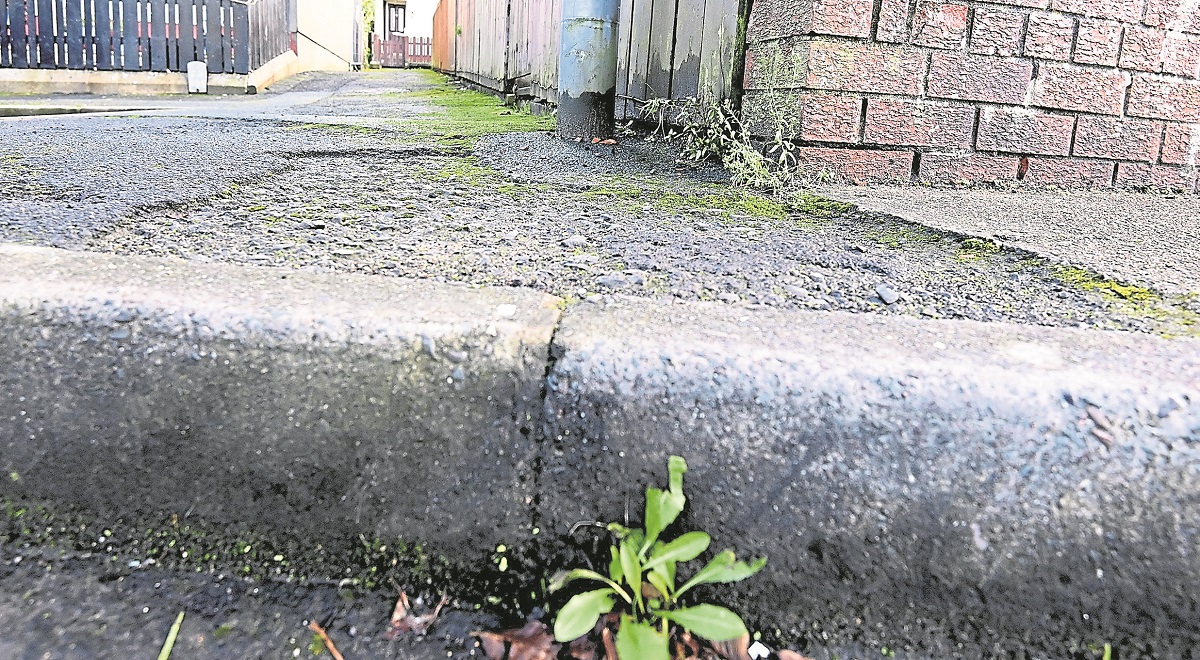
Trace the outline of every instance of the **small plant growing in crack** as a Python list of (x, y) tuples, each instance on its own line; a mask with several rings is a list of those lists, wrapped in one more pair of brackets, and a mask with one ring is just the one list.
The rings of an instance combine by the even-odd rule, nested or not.
[(672, 628), (676, 629), (677, 643), (687, 643), (691, 634), (717, 644), (747, 636), (746, 626), (738, 615), (727, 608), (710, 604), (687, 604), (691, 590), (701, 585), (739, 582), (759, 572), (766, 563), (765, 557), (749, 563), (738, 560), (730, 549), (722, 552), (681, 583), (677, 579), (679, 566), (697, 558), (708, 549), (712, 539), (703, 531), (688, 532), (666, 542), (662, 536), (682, 512), (687, 501), (683, 491), (683, 477), (688, 467), (682, 457), (671, 456), (668, 463), (669, 480), (668, 489), (647, 487), (643, 528), (630, 528), (614, 523), (607, 526), (616, 541), (610, 548), (611, 559), (607, 576), (588, 569), (575, 569), (559, 575), (549, 587), (556, 592), (574, 581), (583, 580), (599, 583), (603, 587), (576, 594), (559, 611), (554, 624), (554, 638), (560, 642), (571, 642), (595, 632), (601, 617), (607, 615), (607, 622), (617, 624), (615, 635), (605, 626), (600, 632), (605, 647), (615, 646), (616, 655), (623, 660), (669, 660)]

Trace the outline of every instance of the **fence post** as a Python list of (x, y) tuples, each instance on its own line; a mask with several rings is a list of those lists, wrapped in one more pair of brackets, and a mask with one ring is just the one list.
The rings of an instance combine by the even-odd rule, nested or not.
[(619, 0), (563, 0), (559, 76), (558, 135), (564, 138), (587, 137), (611, 137), (614, 126), (614, 111), (616, 84)]

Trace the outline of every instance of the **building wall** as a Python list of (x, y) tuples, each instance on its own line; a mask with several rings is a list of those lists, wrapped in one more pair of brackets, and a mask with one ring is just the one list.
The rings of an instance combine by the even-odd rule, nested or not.
[[(406, 19), (405, 36), (429, 38), (433, 36), (433, 17), (438, 5), (438, 0), (406, 0)], [(375, 33), (385, 37), (386, 26), (385, 0), (372, 0), (375, 5)]]
[(998, 180), (1069, 186), (1152, 186), (1195, 190), (1200, 139), (1200, 0), (1008, 0), (947, 2), (935, 0), (756, 0), (749, 27), (744, 106), (751, 127), (770, 135), (781, 123), (801, 140), (800, 159), (848, 179), (945, 182)]
[(301, 70), (348, 71), (355, 60), (355, 46), (361, 41), (355, 42), (355, 29), (361, 29), (362, 15), (360, 0), (297, 0), (297, 27), (296, 44)]

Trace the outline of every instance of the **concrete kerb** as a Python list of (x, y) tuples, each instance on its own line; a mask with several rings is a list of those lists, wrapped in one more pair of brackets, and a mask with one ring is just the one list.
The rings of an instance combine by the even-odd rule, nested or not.
[(100, 512), (186, 512), (214, 522), (315, 532), (327, 536), (367, 534), (425, 540), (436, 551), (476, 557), (502, 542), (530, 536), (532, 489), (530, 463), (536, 451), (531, 423), (540, 404), (548, 344), (559, 315), (555, 298), (532, 291), (512, 289), (471, 290), (394, 279), (339, 276), (0, 246), (0, 460), (5, 476), (0, 492), (61, 500)]
[(770, 558), (766, 574), (737, 594), (738, 608), (762, 620), (835, 642), (858, 639), (874, 655), (883, 645), (912, 644), (936, 657), (972, 657), (949, 640), (1016, 653), (1026, 641), (1036, 656), (1074, 641), (1137, 639), (1165, 652), (1193, 644), (1200, 626), (1175, 618), (1200, 606), (1200, 373), (1200, 343), (1107, 333), (841, 314), (750, 311), (717, 304), (666, 305), (628, 299), (612, 306), (582, 305), (565, 317), (556, 335), (547, 393), (542, 524), (560, 532), (576, 520), (620, 520), (648, 481), (661, 484), (668, 454), (688, 457), (690, 508), (684, 526), (713, 532), (716, 546)]
[(618, 520), (639, 507), (646, 482), (662, 482), (666, 455), (683, 454), (692, 466), (686, 525), (713, 531), (719, 545), (770, 557), (769, 573), (728, 597), (760, 623), (823, 633), (832, 644), (912, 642), (936, 657), (961, 655), (954, 638), (1048, 650), (1065, 640), (1143, 639), (1167, 651), (1200, 635), (1197, 624), (1174, 615), (1200, 607), (1200, 485), (1200, 343), (1117, 334), (833, 314), (787, 312), (633, 299), (576, 305), (560, 317), (554, 297), (524, 290), (476, 289), (401, 281), (0, 246), (0, 468), (21, 478), (3, 481), (0, 493), (58, 498), (100, 510), (177, 509), (215, 520), (416, 538), (456, 559), (476, 559), (496, 544), (531, 542), (534, 521), (544, 530), (537, 543), (560, 547), (568, 526), (580, 520)]

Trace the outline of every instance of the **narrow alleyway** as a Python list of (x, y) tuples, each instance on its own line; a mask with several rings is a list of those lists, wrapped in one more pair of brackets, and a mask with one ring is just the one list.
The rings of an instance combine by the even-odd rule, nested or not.
[[(490, 97), (456, 90), (435, 74), (417, 71), (378, 71), (361, 75), (315, 74), (300, 77), (256, 100), (216, 100), (142, 114), (29, 118), (0, 125), (7, 149), (0, 164), (0, 240), (111, 252), (424, 278), (470, 284), (535, 287), (571, 300), (610, 293), (769, 306), (1131, 330), (1173, 335), (1193, 333), (1200, 303), (1185, 284), (1197, 282), (1186, 248), (1161, 259), (1171, 266), (1144, 270), (1147, 278), (1129, 278), (1140, 264), (1159, 255), (1131, 248), (1135, 261), (1106, 269), (1112, 249), (1062, 262), (1061, 232), (1045, 232), (1046, 250), (1028, 231), (1010, 245), (1005, 238), (1021, 222), (1004, 216), (1028, 213), (1029, 199), (989, 197), (999, 231), (975, 220), (956, 234), (954, 215), (933, 211), (926, 220), (911, 200), (902, 205), (911, 223), (888, 214), (886, 200), (868, 204), (870, 212), (811, 196), (792, 208), (758, 194), (730, 188), (717, 168), (678, 166), (670, 146), (652, 137), (628, 135), (618, 147), (564, 144), (546, 132), (553, 120), (514, 113)], [(1109, 194), (1102, 199), (1110, 216), (1149, 202), (1147, 196)], [(1197, 201), (1154, 199), (1170, 215), (1186, 214)], [(1146, 244), (1140, 224), (1114, 242)], [(1100, 274), (1123, 273), (1122, 281), (1108, 282)]]

